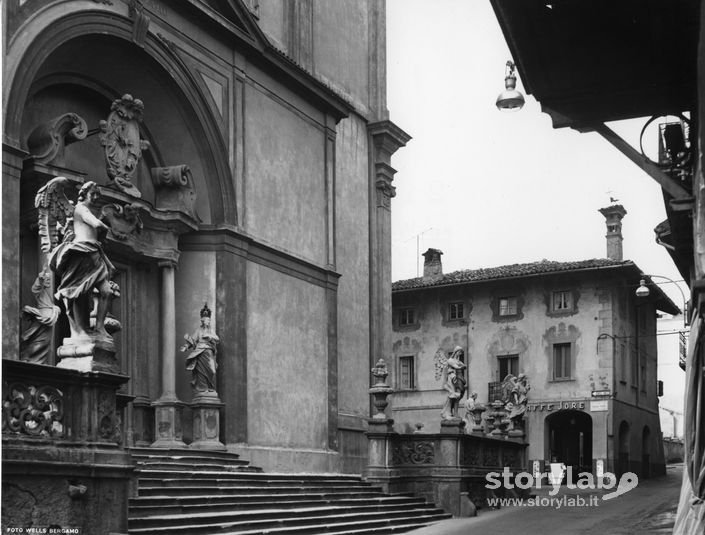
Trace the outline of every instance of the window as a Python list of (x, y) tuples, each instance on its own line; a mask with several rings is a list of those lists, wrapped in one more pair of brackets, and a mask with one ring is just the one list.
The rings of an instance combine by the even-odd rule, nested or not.
[(553, 380), (560, 380), (571, 379), (571, 343), (558, 343), (553, 345)]
[(498, 357), (498, 363), (499, 375), (498, 379), (500, 382), (505, 379), (507, 375), (511, 374), (517, 376), (518, 374), (518, 355), (503, 355)]
[(400, 310), (400, 315), (399, 324), (402, 326), (409, 325), (413, 325), (415, 322), (415, 310), (412, 308), (405, 308)]
[(552, 306), (554, 312), (563, 312), (572, 311), (573, 307), (573, 297), (571, 291), (558, 291), (553, 293), (553, 301)]
[(499, 316), (509, 316), (517, 314), (517, 297), (505, 297), (503, 298), (499, 298)]
[(624, 344), (620, 344), (620, 381), (626, 384), (627, 380), (627, 357), (626, 348)]
[(464, 307), (462, 302), (449, 303), (449, 314), (448, 316), (449, 320), (458, 320), (464, 318)]
[(410, 390), (415, 388), (415, 381), (414, 360), (414, 356), (403, 356), (399, 358), (399, 389), (404, 390)]

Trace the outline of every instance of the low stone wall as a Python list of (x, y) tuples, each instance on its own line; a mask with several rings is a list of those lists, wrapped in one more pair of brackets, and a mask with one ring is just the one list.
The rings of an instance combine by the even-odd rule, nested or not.
[(127, 533), (127, 509), (131, 478), (134, 467), (123, 448), (119, 402), (116, 395), (117, 389), (129, 379), (125, 376), (99, 372), (83, 372), (3, 359), (2, 474), (2, 533), (11, 528), (77, 528), (79, 533)]
[(666, 463), (674, 463), (683, 462), (684, 458), (684, 447), (682, 439), (667, 438), (663, 438), (664, 455)]
[[(490, 472), (502, 472), (505, 466), (515, 473), (526, 470), (525, 444), (522, 440), (506, 438), (493, 438), (477, 434), (464, 434), (462, 425), (442, 425), (440, 434), (400, 434), (393, 432), (391, 421), (371, 421), (368, 434), (369, 444), (369, 464), (363, 475), (365, 480), (381, 486), (388, 492), (410, 492), (438, 505), (455, 516), (469, 516), (477, 508), (485, 506), (488, 495), (485, 476)], [(501, 495), (498, 488), (494, 495)]]

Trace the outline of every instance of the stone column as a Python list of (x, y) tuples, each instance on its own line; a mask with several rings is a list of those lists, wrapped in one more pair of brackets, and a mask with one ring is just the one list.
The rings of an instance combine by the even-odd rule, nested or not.
[(373, 187), (370, 192), (374, 201), (370, 203), (370, 233), (371, 237), (370, 254), (370, 275), (371, 279), (370, 298), (370, 366), (374, 365), (378, 358), (390, 356), (391, 352), (392, 313), (391, 308), (391, 199), (396, 194), (392, 182), (396, 172), (390, 164), (392, 154), (412, 138), (388, 119), (367, 125), (373, 146), (372, 177)]
[(155, 409), (155, 441), (151, 447), (185, 447), (182, 437), (181, 415), (183, 404), (177, 397), (175, 392), (176, 354), (175, 285), (175, 276), (176, 262), (169, 260), (158, 263), (162, 271), (161, 302), (161, 315), (160, 336), (162, 376), (162, 393), (159, 399), (151, 404)]

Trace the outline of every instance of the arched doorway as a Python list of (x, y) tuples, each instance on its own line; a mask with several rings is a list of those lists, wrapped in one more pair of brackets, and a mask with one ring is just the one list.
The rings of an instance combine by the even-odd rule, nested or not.
[(581, 472), (592, 472), (592, 418), (584, 412), (573, 410), (566, 410), (557, 412), (546, 417), (545, 425), (548, 435), (548, 460), (560, 462), (571, 468), (574, 478)]
[(651, 474), (650, 466), (651, 462), (651, 434), (650, 430), (648, 426), (644, 426), (642, 433), (642, 461), (641, 472), (640, 476), (644, 478), (649, 478)]
[(626, 421), (622, 421), (619, 427), (618, 438), (618, 449), (617, 470), (619, 477), (626, 472), (630, 471), (630, 426)]

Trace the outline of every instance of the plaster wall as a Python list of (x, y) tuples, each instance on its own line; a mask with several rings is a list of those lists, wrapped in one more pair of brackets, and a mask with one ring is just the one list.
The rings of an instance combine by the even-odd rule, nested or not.
[(351, 378), (340, 383), (339, 396), (339, 412), (364, 418), (368, 416), (369, 389), (369, 310), (370, 306), (369, 291), (370, 283), (369, 260), (369, 226), (360, 222), (367, 222), (369, 201), (368, 188), (368, 169), (367, 146), (368, 138), (365, 124), (360, 118), (352, 117), (339, 123), (336, 148), (336, 231), (343, 239), (336, 240), (336, 267), (341, 276), (338, 287), (338, 368), (341, 377)]
[(247, 181), (245, 187), (246, 209), (244, 225), (247, 231), (265, 242), (284, 249), (315, 263), (324, 264), (326, 260), (325, 138), (321, 129), (305, 120), (290, 107), (247, 85), (246, 91), (245, 128), (245, 151), (247, 159)]
[(361, 106), (367, 107), (368, 84), (369, 74), (368, 70), (369, 52), (369, 3), (357, 0), (339, 0), (332, 2), (325, 0), (313, 0), (314, 21), (313, 26), (313, 54), (316, 75), (331, 84)]
[(248, 441), (250, 445), (292, 449), (325, 450), (327, 446), (327, 431), (328, 390), (337, 386), (327, 384), (327, 309), (324, 289), (251, 262), (247, 270), (248, 292)]
[(264, 31), (270, 41), (282, 50), (290, 52), (289, 48), (287, 45), (289, 28), (287, 24), (288, 18), (288, 3), (277, 0), (259, 0), (259, 21), (261, 29)]
[[(414, 425), (412, 419), (422, 415), (416, 411), (423, 409), (427, 416), (421, 420), (429, 432), (436, 432), (441, 428), (439, 415), (445, 396), (435, 376), (434, 356), (439, 347), (448, 352), (456, 345), (466, 348), (468, 391), (478, 392), (478, 400), (484, 403), (488, 400), (488, 383), (500, 381), (497, 356), (519, 354), (518, 372), (527, 374), (531, 387), (530, 400), (566, 400), (590, 397), (594, 381), (599, 382), (600, 374), (611, 385), (609, 370), (601, 368), (597, 355), (596, 342), (599, 331), (599, 315), (603, 308), (593, 283), (582, 283), (575, 287), (579, 294), (576, 313), (562, 315), (548, 314), (548, 295), (565, 287), (563, 282), (523, 281), (521, 286), (503, 286), (491, 285), (475, 286), (471, 292), (466, 288), (451, 290), (430, 289), (406, 295), (402, 292), (394, 295), (395, 315), (399, 307), (415, 305), (419, 315), (419, 323), (413, 327), (399, 327), (396, 318), (393, 345), (394, 362), (392, 368), (394, 386), (398, 388), (398, 357), (408, 355), (416, 355), (417, 391), (398, 392), (392, 396), (392, 414), (397, 425)], [(554, 381), (551, 374), (553, 342), (572, 342), (574, 354), (573, 380)], [(500, 295), (520, 295), (520, 311), (515, 320), (500, 319), (493, 310), (492, 302)], [(462, 301), (470, 310), (469, 317), (459, 321), (448, 321), (446, 315), (448, 302)]]

